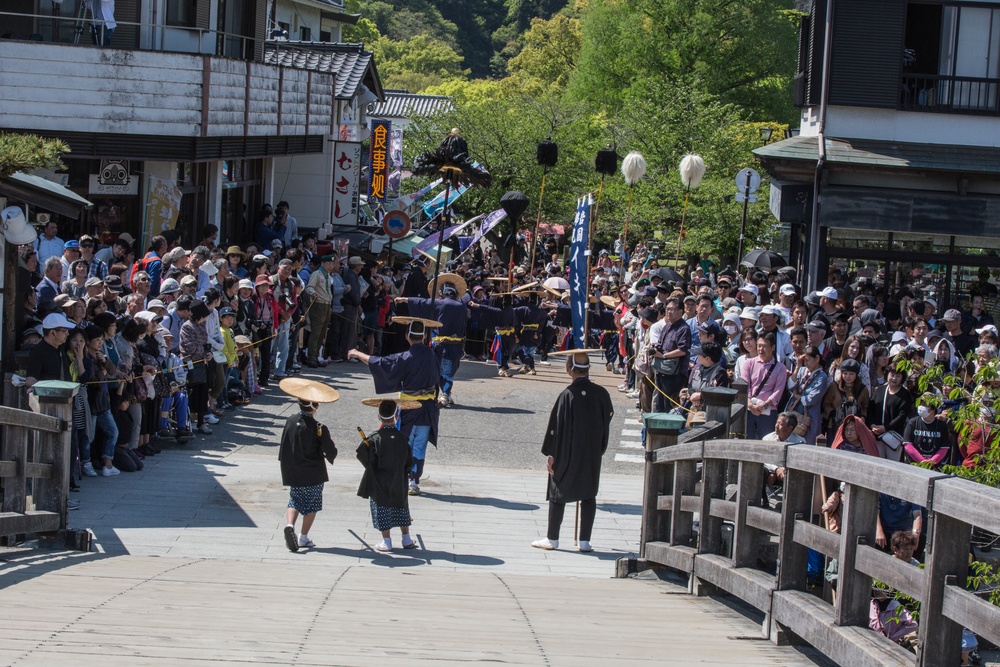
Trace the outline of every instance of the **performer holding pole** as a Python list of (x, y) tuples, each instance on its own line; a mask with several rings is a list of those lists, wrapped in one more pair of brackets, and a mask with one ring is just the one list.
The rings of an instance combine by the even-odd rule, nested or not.
[(546, 550), (558, 549), (559, 534), (566, 503), (578, 501), (582, 506), (579, 537), (579, 550), (586, 553), (592, 550), (590, 542), (596, 511), (596, 497), (598, 493), (602, 458), (608, 446), (611, 421), (615, 412), (610, 396), (604, 388), (590, 381), (589, 376), (590, 362), (587, 349), (568, 352), (566, 370), (572, 381), (558, 397), (552, 410), (541, 451), (547, 458), (546, 466), (549, 474), (547, 496), (549, 503), (547, 538), (532, 542), (533, 547)]
[(376, 398), (362, 400), (363, 405), (378, 407), (380, 429), (369, 437), (359, 428), (362, 441), (356, 450), (357, 458), (366, 469), (357, 493), (360, 497), (370, 499), (372, 526), (381, 533), (383, 540), (374, 548), (380, 552), (386, 553), (392, 550), (390, 530), (397, 527), (401, 529), (403, 549), (412, 549), (418, 547), (408, 533), (412, 521), (408, 505), (407, 480), (413, 459), (406, 439), (396, 427), (399, 409), (420, 409), (419, 402)]
[[(329, 479), (325, 462), (333, 463), (337, 455), (337, 450), (327, 427), (315, 420), (315, 412), (320, 403), (330, 403), (339, 399), (339, 392), (319, 382), (298, 378), (285, 378), (278, 386), (287, 394), (299, 400), (299, 412), (287, 418), (280, 442), (279, 455), (283, 485), (290, 486), (290, 498), (286, 515), (287, 524), (284, 530), (285, 544), (290, 551), (295, 552), (300, 548), (316, 546), (308, 535), (318, 512), (322, 509), (322, 496), (324, 485)], [(296, 537), (295, 524), (300, 514), (302, 518), (302, 532)]]
[(419, 495), (419, 481), (422, 475), (428, 442), (436, 443), (438, 431), (439, 409), (436, 402), (440, 375), (438, 360), (433, 350), (423, 342), (427, 329), (441, 326), (440, 322), (408, 317), (404, 318), (396, 317), (393, 321), (408, 325), (407, 337), (410, 347), (407, 351), (380, 357), (367, 355), (355, 349), (348, 351), (348, 358), (355, 358), (368, 365), (374, 381), (376, 393), (399, 392), (399, 399), (419, 402), (420, 408), (404, 411), (401, 419), (400, 432), (409, 444), (413, 460), (409, 476), (409, 495)]

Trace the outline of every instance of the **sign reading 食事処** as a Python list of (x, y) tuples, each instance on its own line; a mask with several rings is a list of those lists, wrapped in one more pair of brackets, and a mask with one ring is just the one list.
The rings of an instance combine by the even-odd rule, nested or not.
[(387, 188), (389, 171), (391, 122), (384, 120), (371, 120), (371, 129), (369, 163), (369, 176), (368, 199), (369, 203), (376, 202), (384, 203), (387, 198)]

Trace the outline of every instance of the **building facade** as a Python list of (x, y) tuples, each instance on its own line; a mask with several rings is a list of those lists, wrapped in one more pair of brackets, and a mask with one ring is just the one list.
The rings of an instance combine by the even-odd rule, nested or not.
[(905, 292), (937, 300), (939, 314), (947, 306), (963, 308), (974, 291), (994, 299), (1000, 268), (1000, 119), (1000, 4), (974, 1), (926, 0), (811, 0), (801, 24), (795, 99), (801, 110), (800, 135), (768, 145), (754, 151), (772, 177), (771, 209), (780, 222), (789, 223), (804, 250), (802, 259), (811, 286), (827, 284), (829, 271), (840, 269), (849, 282), (872, 282), (883, 297), (891, 300)]

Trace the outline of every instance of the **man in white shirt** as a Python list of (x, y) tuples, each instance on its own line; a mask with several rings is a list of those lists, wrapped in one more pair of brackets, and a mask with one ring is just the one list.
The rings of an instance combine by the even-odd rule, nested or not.
[(287, 201), (282, 201), (277, 204), (276, 211), (277, 220), (284, 224), (285, 231), (284, 234), (284, 248), (291, 248), (291, 241), (299, 237), (299, 233), (296, 219), (288, 213), (289, 205)]
[(58, 230), (58, 226), (56, 222), (49, 221), (45, 226), (42, 235), (38, 237), (35, 243), (37, 258), (39, 266), (44, 266), (46, 260), (50, 257), (62, 257), (64, 250), (64, 241), (57, 236)]
[(78, 240), (71, 240), (64, 243), (64, 248), (61, 259), (62, 269), (62, 275), (64, 280), (72, 280), (73, 276), (70, 270), (72, 263), (81, 257), (81, 253)]

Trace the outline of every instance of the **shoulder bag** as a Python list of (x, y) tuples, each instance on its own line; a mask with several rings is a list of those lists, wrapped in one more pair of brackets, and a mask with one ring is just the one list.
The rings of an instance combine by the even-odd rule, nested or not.
[[(901, 461), (902, 451), (901, 447), (903, 438), (900, 434), (894, 431), (886, 430), (878, 439), (878, 447), (881, 458), (893, 461)], [(883, 393), (882, 422), (883, 427), (885, 427), (885, 421), (886, 405), (888, 397), (888, 386), (886, 386)]]

